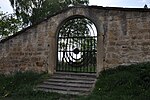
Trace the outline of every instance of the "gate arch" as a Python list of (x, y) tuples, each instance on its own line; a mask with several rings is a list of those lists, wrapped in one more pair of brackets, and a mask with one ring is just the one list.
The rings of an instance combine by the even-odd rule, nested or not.
[(56, 71), (61, 71), (78, 72), (96, 72), (97, 58), (96, 60), (97, 50), (97, 29), (94, 23), (89, 19), (83, 16), (73, 16), (63, 21), (58, 31), (57, 38), (57, 62)]

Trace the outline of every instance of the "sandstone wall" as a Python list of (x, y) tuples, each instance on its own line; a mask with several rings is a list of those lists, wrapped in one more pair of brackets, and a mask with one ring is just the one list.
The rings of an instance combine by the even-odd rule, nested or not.
[(7, 74), (12, 73), (18, 71), (25, 71), (30, 70), (38, 72), (47, 71), (48, 53), (49, 45), (48, 43), (49, 37), (46, 31), (47, 25), (46, 27), (46, 23), (41, 23), (41, 24), (26, 30), (22, 32), (18, 35), (11, 38), (0, 43), (0, 72), (3, 73)]
[(132, 11), (111, 11), (107, 13), (107, 18), (105, 22), (106, 29), (105, 38), (106, 36), (105, 44), (104, 49), (105, 47), (105, 51), (104, 68), (106, 68), (115, 67), (119, 65), (126, 65), (130, 64), (143, 62), (150, 61), (150, 12), (140, 11), (134, 11), (130, 10)]
[(69, 18), (73, 18), (75, 16), (83, 16), (88, 18), (93, 21), (97, 28), (98, 33), (97, 56), (97, 73), (104, 69), (111, 68), (115, 67), (119, 65), (125, 65), (142, 62), (150, 61), (150, 10), (134, 9), (113, 8), (93, 7), (76, 7), (67, 10), (49, 18), (38, 24), (28, 28), (14, 36), (0, 42), (0, 73), (4, 73), (7, 74), (12, 73), (18, 71), (25, 71), (30, 70), (38, 72), (48, 71), (49, 73), (53, 73), (57, 64), (57, 33), (62, 23)]

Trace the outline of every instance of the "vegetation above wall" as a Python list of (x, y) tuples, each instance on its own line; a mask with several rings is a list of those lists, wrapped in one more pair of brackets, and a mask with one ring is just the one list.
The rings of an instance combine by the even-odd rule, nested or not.
[(62, 0), (64, 1), (58, 0), (9, 0), (14, 11), (14, 14), (6, 14), (1, 11), (0, 12), (0, 40), (21, 30), (38, 22), (40, 22), (38, 21), (44, 19), (49, 15), (51, 15), (61, 10), (70, 6), (70, 5), (74, 6), (75, 5), (81, 4), (86, 5), (89, 3), (89, 0)]
[(15, 14), (11, 14), (3, 13), (1, 10), (0, 13), (0, 40), (8, 36), (13, 34), (14, 33), (18, 32), (21, 28), (21, 26), (22, 22), (18, 19), (16, 18)]

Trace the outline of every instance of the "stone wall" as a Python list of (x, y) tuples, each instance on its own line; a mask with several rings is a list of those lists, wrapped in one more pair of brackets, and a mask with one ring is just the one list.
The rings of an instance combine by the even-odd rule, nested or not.
[(38, 72), (48, 71), (51, 75), (55, 70), (57, 59), (57, 33), (60, 27), (67, 19), (79, 16), (85, 17), (90, 19), (96, 25), (98, 33), (97, 60), (97, 73), (104, 69), (111, 68), (115, 67), (119, 65), (126, 65), (130, 64), (135, 63), (150, 61), (150, 9), (136, 9), (114, 8), (108, 8), (93, 6), (95, 7), (73, 7), (64, 11), (54, 15), (36, 25), (34, 25), (26, 29), (7, 39), (0, 42), (0, 73), (4, 73), (6, 74), (13, 73), (17, 71), (25, 71), (30, 70)]
[(138, 11), (111, 11), (113, 12), (109, 12), (107, 16), (107, 28), (105, 46), (105, 59), (104, 67), (106, 68), (115, 67), (119, 65), (126, 65), (130, 64), (143, 62), (150, 61), (150, 12)]
[(6, 40), (6, 41), (0, 43), (0, 72), (3, 73), (7, 74), (12, 73), (18, 71), (25, 71), (30, 70), (38, 72), (47, 71), (48, 53), (48, 35), (46, 31), (46, 27), (45, 23), (41, 23), (40, 25), (30, 28), (26, 30), (25, 30), (18, 35)]

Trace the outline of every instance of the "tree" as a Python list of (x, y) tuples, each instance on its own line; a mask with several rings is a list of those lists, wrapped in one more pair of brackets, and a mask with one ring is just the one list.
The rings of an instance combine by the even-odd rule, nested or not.
[(83, 4), (88, 4), (89, 2), (89, 0), (9, 0), (16, 14), (18, 19), (22, 20), (23, 24), (23, 28), (24, 27), (37, 23), (40, 20), (45, 18), (47, 16), (55, 13), (56, 12), (61, 10), (67, 7), (72, 4), (72, 5)]
[(11, 14), (3, 13), (1, 10), (0, 13), (0, 39), (2, 39), (17, 32), (18, 31), (19, 31), (21, 25), (21, 21), (16, 18), (15, 14)]

